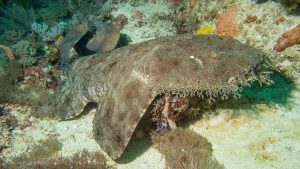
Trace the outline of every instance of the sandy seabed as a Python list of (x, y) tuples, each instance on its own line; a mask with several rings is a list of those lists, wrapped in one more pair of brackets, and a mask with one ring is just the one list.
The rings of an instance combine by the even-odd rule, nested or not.
[[(232, 109), (218, 109), (214, 112), (207, 115), (200, 119), (194, 121), (189, 127), (193, 131), (207, 138), (212, 145), (214, 157), (228, 169), (295, 169), (299, 168), (300, 160), (300, 80), (298, 79), (288, 93), (278, 93), (277, 98), (272, 99), (268, 102), (241, 105), (240, 107)], [(99, 145), (94, 141), (92, 131), (92, 121), (94, 116), (95, 110), (91, 110), (93, 111), (77, 120), (67, 121), (62, 121), (31, 119), (32, 125), (23, 130), (17, 129), (12, 132), (13, 137), (11, 146), (2, 152), (1, 157), (8, 159), (27, 151), (38, 141), (54, 136), (56, 136), (62, 145), (60, 152), (61, 156), (69, 156), (84, 149), (91, 151), (102, 151)], [(280, 35), (294, 26), (300, 21), (300, 17), (290, 16), (286, 16), (289, 23), (281, 25), (279, 29), (270, 30), (265, 35), (262, 29), (256, 29), (255, 26), (248, 25), (244, 25), (239, 39), (243, 42), (250, 39), (250, 44), (264, 51), (269, 55), (272, 54), (271, 50)], [(164, 157), (150, 145), (144, 146), (142, 142), (136, 144), (136, 153), (131, 160), (123, 164), (118, 164), (111, 160), (110, 163), (114, 165), (119, 169), (160, 169), (164, 168)], [(278, 13), (271, 11), (279, 8), (279, 4), (271, 1), (261, 5), (241, 0), (237, 2), (242, 11), (238, 16), (246, 16), (250, 13), (257, 14), (259, 18), (265, 16), (265, 23), (262, 27), (267, 27), (273, 24), (267, 20), (276, 18), (282, 14), (282, 10)], [(153, 32), (149, 32), (140, 29), (136, 29), (132, 33), (133, 39), (135, 43), (151, 38)], [(159, 29), (161, 25), (156, 25), (158, 30), (154, 31), (164, 35), (171, 35), (173, 30), (170, 23), (164, 23), (166, 31)], [(133, 30), (134, 24), (128, 24), (123, 31), (130, 35), (130, 31), (126, 32), (126, 30)], [(128, 11), (120, 7), (115, 13), (117, 14)], [(285, 103), (275, 102), (282, 97), (286, 97)], [(297, 47), (293, 47), (285, 53), (295, 52)], [(20, 118), (18, 110), (14, 110), (12, 114)], [(266, 96), (270, 94), (268, 90), (260, 92)], [(287, 64), (288, 60), (281, 63)], [(131, 7), (125, 5), (126, 9)], [(277, 90), (275, 86), (273, 92)], [(140, 147), (144, 151), (139, 151)], [(135, 153), (134, 149), (131, 154)]]

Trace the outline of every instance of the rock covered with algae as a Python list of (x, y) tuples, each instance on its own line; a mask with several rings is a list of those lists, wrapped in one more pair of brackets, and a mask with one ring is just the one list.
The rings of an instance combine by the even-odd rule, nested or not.
[(256, 68), (263, 62), (262, 53), (252, 47), (242, 44), (236, 40), (226, 40), (214, 35), (193, 36), (187, 35), (164, 38), (160, 38), (121, 48), (115, 50), (107, 53), (97, 54), (81, 58), (73, 63), (69, 76), (68, 81), (54, 96), (49, 106), (52, 107), (51, 112), (54, 112), (53, 116), (63, 119), (69, 119), (78, 116), (89, 102), (93, 102), (98, 104), (97, 111), (94, 118), (93, 125), (93, 130), (95, 139), (106, 152), (114, 159), (120, 157), (125, 149), (137, 125), (146, 112), (149, 112), (150, 106), (157, 96), (169, 93), (173, 95), (186, 96), (194, 96), (211, 100), (216, 97), (225, 99), (229, 96), (236, 96), (242, 86), (254, 80), (265, 80), (264, 76), (257, 74)]

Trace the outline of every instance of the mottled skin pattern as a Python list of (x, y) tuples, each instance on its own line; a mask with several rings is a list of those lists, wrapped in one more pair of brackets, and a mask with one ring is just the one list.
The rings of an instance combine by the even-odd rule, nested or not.
[(261, 53), (251, 47), (242, 44), (235, 40), (224, 40), (214, 35), (200, 36), (186, 36), (181, 36), (166, 38), (161, 38), (121, 48), (105, 54), (99, 54), (78, 59), (72, 66), (68, 82), (59, 93), (60, 97), (60, 103), (57, 108), (56, 116), (63, 119), (73, 118), (81, 113), (85, 105), (89, 102), (94, 102), (98, 104), (97, 111), (95, 115), (93, 123), (94, 127), (93, 130), (95, 139), (106, 152), (114, 159), (120, 157), (127, 145), (138, 123), (155, 97), (162, 93), (168, 92), (182, 94), (188, 94), (200, 96), (204, 94), (212, 96), (226, 96), (236, 92), (241, 81), (247, 81), (246, 74), (252, 71), (262, 61), (262, 57)]

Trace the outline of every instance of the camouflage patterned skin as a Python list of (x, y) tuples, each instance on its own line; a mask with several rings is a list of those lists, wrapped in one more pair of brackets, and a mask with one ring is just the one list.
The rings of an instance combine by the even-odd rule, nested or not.
[(248, 80), (245, 75), (254, 70), (256, 66), (262, 62), (262, 54), (252, 47), (242, 44), (236, 40), (225, 40), (213, 35), (197, 36), (180, 36), (165, 38), (160, 38), (117, 49), (111, 52), (103, 54), (98, 54), (81, 58), (76, 61), (72, 65), (68, 82), (59, 93), (60, 98), (57, 105), (56, 117), (63, 119), (69, 119), (78, 116), (88, 102), (94, 102), (98, 104), (97, 110), (93, 122), (93, 130), (95, 139), (106, 152), (114, 159), (120, 157), (127, 145), (137, 125), (151, 103), (157, 95), (168, 92), (183, 95), (207, 95), (212, 97), (219, 96), (226, 98), (229, 95), (238, 93), (239, 85)]

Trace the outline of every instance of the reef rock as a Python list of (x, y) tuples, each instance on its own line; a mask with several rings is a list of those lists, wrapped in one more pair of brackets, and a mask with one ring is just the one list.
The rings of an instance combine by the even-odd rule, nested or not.
[(157, 96), (161, 96), (167, 93), (173, 95), (178, 95), (179, 97), (192, 96), (214, 100), (213, 98), (218, 97), (225, 99), (229, 96), (236, 96), (242, 86), (254, 80), (260, 80), (260, 75), (255, 71), (259, 64), (263, 62), (262, 53), (258, 51), (254, 48), (243, 44), (236, 40), (226, 40), (214, 35), (194, 36), (182, 35), (177, 37), (160, 38), (121, 48), (108, 52), (80, 58), (73, 63), (69, 76), (68, 81), (62, 89), (56, 93), (50, 105), (56, 110), (50, 110), (56, 113), (53, 116), (63, 119), (69, 119), (78, 116), (89, 102), (93, 102), (98, 104), (97, 111), (94, 118), (93, 125), (93, 130), (95, 139), (106, 152), (114, 159), (120, 157), (127, 145), (137, 125), (146, 112), (150, 112), (151, 106)]

